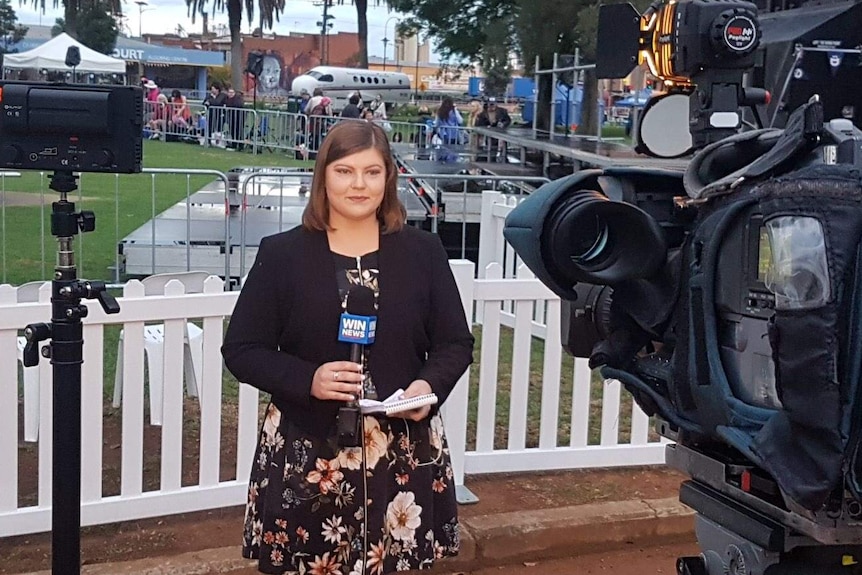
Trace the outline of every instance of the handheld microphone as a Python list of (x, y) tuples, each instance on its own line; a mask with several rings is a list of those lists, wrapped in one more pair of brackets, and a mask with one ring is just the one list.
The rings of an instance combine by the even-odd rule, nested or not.
[[(349, 288), (347, 296), (347, 310), (341, 314), (338, 341), (350, 343), (350, 360), (363, 366), (363, 355), (364, 347), (374, 342), (377, 322), (374, 305), (374, 294), (372, 290), (364, 286), (355, 285)], [(340, 407), (337, 420), (338, 442), (340, 447), (356, 447), (361, 446), (361, 412), (358, 401), (354, 400)]]
[(339, 341), (350, 343), (350, 360), (357, 363), (361, 363), (364, 346), (372, 344), (375, 338), (377, 320), (376, 315), (374, 292), (368, 287), (356, 285), (349, 288), (347, 296), (347, 307), (345, 312), (341, 314), (340, 322)]

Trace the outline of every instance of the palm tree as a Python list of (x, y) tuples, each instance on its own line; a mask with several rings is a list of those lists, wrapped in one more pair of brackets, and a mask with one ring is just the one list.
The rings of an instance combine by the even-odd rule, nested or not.
[[(113, 16), (118, 16), (122, 14), (122, 0), (53, 0), (53, 8), (56, 9), (62, 4), (64, 8), (64, 32), (77, 39), (77, 19), (78, 13), (95, 6), (101, 6)], [(33, 6), (44, 13), (46, 8), (46, 0), (33, 0)], [(23, 4), (25, 0), (19, 0), (19, 4)]]
[[(367, 16), (368, 0), (350, 0), (355, 5), (357, 14), (357, 30), (359, 41), (359, 68), (368, 68), (368, 29)], [(389, 0), (374, 0), (375, 6), (385, 5), (390, 8), (392, 4)], [(343, 4), (344, 0), (339, 0), (338, 3)], [(327, 0), (332, 5), (332, 0)]]
[[(227, 8), (229, 29), (231, 38), (231, 78), (233, 86), (242, 86), (243, 68), (241, 34), (241, 27), (243, 7), (241, 0), (213, 0), (213, 9), (222, 11)], [(259, 19), (261, 28), (272, 28), (274, 21), (278, 21), (280, 14), (284, 12), (285, 0), (258, 0)], [(207, 0), (186, 0), (193, 22), (197, 13), (205, 13)], [(254, 19), (255, 11), (254, 0), (245, 0), (244, 4), (249, 20)]]

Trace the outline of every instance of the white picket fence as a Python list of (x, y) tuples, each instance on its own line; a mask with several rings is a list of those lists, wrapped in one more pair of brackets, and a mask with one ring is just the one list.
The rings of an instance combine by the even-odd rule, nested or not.
[[(243, 504), (258, 430), (259, 394), (248, 385), (239, 386), (237, 428), (224, 429), (221, 347), (224, 321), (231, 313), (238, 293), (222, 291), (222, 280), (213, 276), (205, 282), (204, 293), (184, 294), (181, 282), (168, 282), (163, 296), (145, 296), (142, 283), (134, 280), (125, 285), (118, 315), (105, 315), (97, 303), (87, 302), (90, 314), (84, 320), (82, 439), (82, 524), (92, 525)], [(663, 463), (664, 442), (649, 435), (649, 419), (636, 407), (624, 408), (619, 382), (607, 381), (596, 394), (585, 360), (577, 360), (564, 374), (559, 325), (560, 300), (522, 267), (515, 278), (503, 279), (503, 266), (491, 263), (477, 280), (472, 262), (451, 261), (467, 318), (481, 317), (480, 355), (478, 363), (478, 394), (472, 414), (468, 370), (443, 408), (458, 486), (464, 484), (464, 474), (655, 464)], [(52, 370), (46, 359), (39, 366), (38, 498), (35, 505), (20, 505), (18, 410), (20, 398), (16, 339), (22, 326), (50, 319), (50, 284), (40, 292), (40, 302), (16, 304), (14, 288), (0, 285), (0, 462), (0, 537), (50, 530)], [(145, 388), (144, 325), (164, 324), (164, 409), (161, 436), (159, 484), (156, 490), (144, 491), (144, 477)], [(104, 373), (105, 333), (119, 324), (123, 330), (123, 379), (121, 459), (119, 495), (104, 496), (103, 428), (106, 415), (103, 380), (115, 377)], [(191, 485), (181, 483), (184, 438), (183, 393), (184, 337), (189, 319), (203, 328), (203, 369), (200, 388), (200, 439), (197, 448), (199, 475)], [(528, 414), (529, 399), (539, 392), (530, 380), (531, 352), (542, 343), (540, 416), (538, 422)], [(220, 479), (222, 431), (238, 436), (234, 479)], [(501, 331), (512, 329), (511, 380), (499, 378)], [(569, 441), (560, 443), (562, 401), (570, 402), (571, 415), (561, 425), (568, 430)], [(510, 393), (507, 419), (497, 412), (497, 395)], [(505, 427), (506, 445), (494, 447), (498, 428)], [(467, 445), (468, 427), (475, 425), (475, 445)], [(538, 430), (538, 441), (528, 441), (528, 428)], [(599, 438), (591, 440), (589, 430), (599, 428)]]

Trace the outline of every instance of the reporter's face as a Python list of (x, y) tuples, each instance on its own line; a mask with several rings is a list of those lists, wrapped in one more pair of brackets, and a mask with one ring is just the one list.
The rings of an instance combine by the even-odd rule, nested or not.
[(386, 178), (385, 164), (380, 152), (374, 149), (367, 149), (342, 158), (331, 163), (326, 168), (325, 177), (327, 198), (329, 206), (329, 225), (335, 228), (346, 223), (356, 223), (376, 218), (376, 213), (383, 200)]

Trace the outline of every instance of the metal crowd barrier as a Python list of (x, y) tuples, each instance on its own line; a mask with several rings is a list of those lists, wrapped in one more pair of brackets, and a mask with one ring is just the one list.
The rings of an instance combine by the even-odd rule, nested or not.
[[(185, 108), (189, 111), (182, 115), (176, 114), (177, 107), (172, 101), (164, 104), (146, 101), (144, 105), (144, 137), (166, 141), (181, 141), (209, 146), (249, 151), (256, 153), (263, 151), (292, 153), (296, 159), (314, 159), (329, 128), (339, 121), (367, 121), (328, 116), (307, 116), (302, 113), (270, 109), (256, 110), (249, 108), (213, 107), (187, 101)], [(465, 126), (434, 128), (434, 116), (420, 122), (408, 122), (385, 119), (372, 120), (384, 129), (393, 143), (411, 144), (419, 148), (427, 148), (439, 146), (472, 144), (475, 150), (487, 143)]]

